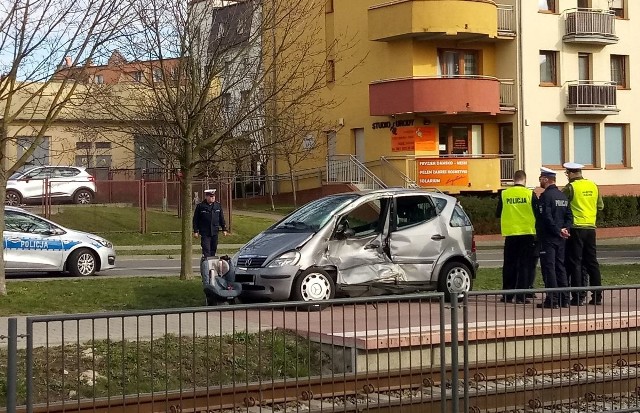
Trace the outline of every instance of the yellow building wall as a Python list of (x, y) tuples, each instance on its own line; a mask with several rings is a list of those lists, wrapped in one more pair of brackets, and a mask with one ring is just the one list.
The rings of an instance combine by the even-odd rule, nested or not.
[[(347, 52), (330, 55), (336, 60), (335, 69), (336, 81), (327, 84), (321, 95), (325, 99), (336, 104), (326, 110), (326, 129), (336, 131), (335, 153), (356, 155), (356, 130), (364, 130), (364, 154), (361, 154), (367, 167), (376, 173), (382, 169), (379, 165), (380, 158), (407, 155), (438, 155), (438, 149), (430, 153), (417, 151), (392, 152), (392, 134), (389, 128), (373, 129), (373, 123), (413, 119), (413, 126), (423, 126), (423, 119), (428, 119), (429, 126), (437, 128), (442, 123), (453, 124), (458, 123), (483, 125), (483, 153), (497, 154), (499, 150), (498, 128), (496, 117), (467, 115), (463, 117), (430, 115), (425, 116), (401, 115), (396, 118), (385, 116), (371, 116), (369, 112), (369, 83), (378, 80), (438, 75), (438, 50), (444, 49), (480, 50), (480, 74), (486, 76), (496, 76), (496, 47), (494, 42), (470, 42), (458, 40), (422, 41), (409, 38), (390, 41), (371, 41), (368, 37), (370, 21), (366, 9), (381, 3), (373, 0), (334, 1), (334, 12), (325, 14), (322, 19), (324, 37), (318, 40), (318, 44), (331, 44), (335, 37), (343, 39), (354, 39)], [(324, 167), (326, 163), (327, 147), (325, 143), (317, 151), (318, 155), (298, 165), (296, 169), (304, 170)], [(416, 1), (406, 3), (429, 3), (437, 13), (448, 11), (450, 6), (468, 2), (452, 1)], [(460, 18), (477, 22), (478, 18), (470, 8), (464, 8), (466, 14)], [(280, 161), (276, 168), (277, 173), (287, 173), (289, 168)], [(392, 19), (385, 24), (394, 24)], [(321, 134), (320, 139), (327, 139)], [(442, 23), (447, 24), (445, 18)]]

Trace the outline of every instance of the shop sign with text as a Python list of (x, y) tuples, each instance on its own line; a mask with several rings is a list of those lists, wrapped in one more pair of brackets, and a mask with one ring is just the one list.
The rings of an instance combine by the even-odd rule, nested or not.
[(447, 186), (462, 186), (467, 187), (469, 183), (468, 172), (468, 159), (464, 158), (419, 158), (417, 161), (417, 184), (422, 187)]
[(420, 127), (398, 127), (393, 131), (391, 141), (391, 148), (392, 152), (414, 151), (434, 152), (437, 150), (436, 133), (436, 128), (429, 126), (424, 126)]

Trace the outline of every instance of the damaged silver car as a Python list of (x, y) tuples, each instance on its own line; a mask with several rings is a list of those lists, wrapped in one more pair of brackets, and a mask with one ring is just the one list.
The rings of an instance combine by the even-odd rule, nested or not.
[(471, 290), (478, 266), (471, 221), (453, 196), (427, 190), (394, 188), (374, 191), (346, 193), (327, 196), (304, 205), (251, 240), (233, 258), (236, 282), (242, 283), (243, 296), (273, 300), (318, 301), (331, 299), (337, 294), (355, 296), (378, 294), (398, 294), (430, 290), (443, 291), (448, 300), (462, 292)]

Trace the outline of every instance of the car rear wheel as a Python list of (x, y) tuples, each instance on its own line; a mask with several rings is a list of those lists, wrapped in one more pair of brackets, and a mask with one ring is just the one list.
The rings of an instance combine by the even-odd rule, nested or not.
[(97, 260), (94, 253), (87, 249), (79, 249), (71, 253), (68, 260), (68, 269), (71, 275), (78, 277), (83, 276), (90, 276), (95, 274), (97, 265)]
[(74, 195), (74, 203), (77, 204), (88, 204), (92, 203), (93, 198), (93, 194), (90, 190), (84, 189), (79, 189)]
[(17, 191), (9, 190), (6, 192), (5, 203), (6, 205), (13, 206), (18, 206), (21, 204), (22, 198), (21, 200), (21, 196)]
[[(320, 302), (334, 298), (336, 289), (334, 280), (326, 271), (319, 269), (308, 269), (299, 275), (294, 282), (291, 298), (295, 301)], [(316, 305), (308, 308), (312, 310), (317, 310), (322, 308), (322, 306)]]
[(438, 280), (438, 291), (445, 293), (445, 300), (449, 302), (458, 298), (461, 293), (467, 292), (472, 290), (473, 282), (472, 272), (468, 266), (459, 262), (449, 262), (443, 266), (440, 272)]

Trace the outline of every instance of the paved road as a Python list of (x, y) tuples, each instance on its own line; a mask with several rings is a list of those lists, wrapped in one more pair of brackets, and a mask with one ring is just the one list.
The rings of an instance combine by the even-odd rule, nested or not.
[[(115, 277), (122, 276), (165, 276), (178, 274), (180, 269), (179, 254), (171, 258), (164, 256), (119, 256), (117, 262), (117, 267), (111, 270), (100, 273), (99, 275)], [(629, 249), (621, 246), (618, 248), (603, 248), (598, 251), (600, 264), (623, 264), (640, 263), (640, 249)], [(482, 249), (477, 252), (481, 268), (496, 268), (502, 266), (502, 249)], [(10, 275), (9, 278), (13, 280), (23, 280), (54, 279), (59, 278), (59, 274), (51, 274), (44, 276), (37, 274), (29, 274), (27, 275)], [(194, 256), (193, 261), (194, 272), (198, 272), (199, 264), (199, 258)]]

